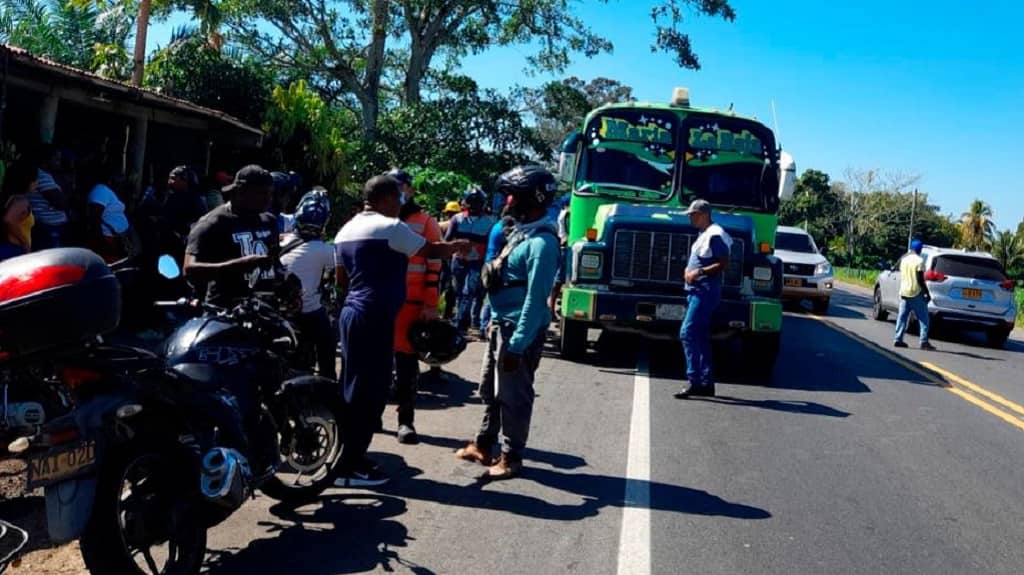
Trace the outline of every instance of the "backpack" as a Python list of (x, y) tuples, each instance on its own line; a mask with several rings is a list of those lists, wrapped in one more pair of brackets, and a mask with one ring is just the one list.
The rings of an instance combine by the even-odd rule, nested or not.
[(511, 237), (497, 257), (484, 265), (481, 271), (481, 282), (487, 293), (491, 294), (508, 287), (525, 286), (527, 282), (523, 280), (510, 281), (505, 278), (505, 261), (518, 246), (538, 234), (549, 234), (557, 239), (557, 235), (551, 230), (546, 227), (541, 227), (529, 233), (512, 232)]

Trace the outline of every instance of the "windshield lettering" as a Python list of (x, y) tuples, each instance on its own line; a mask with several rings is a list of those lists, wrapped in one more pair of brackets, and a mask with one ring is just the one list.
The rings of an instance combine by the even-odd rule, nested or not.
[[(666, 128), (661, 127), (662, 121), (658, 119), (652, 119), (649, 124), (635, 125), (623, 119), (605, 117), (601, 118), (601, 127), (598, 133), (601, 139), (662, 144), (672, 146), (672, 134), (670, 130), (671, 124), (665, 122)], [(641, 117), (641, 122), (648, 119)]]
[(722, 152), (734, 152), (747, 155), (760, 157), (764, 155), (764, 149), (761, 140), (745, 129), (737, 133), (726, 129), (722, 129), (715, 123), (689, 129), (689, 146), (699, 154), (701, 151)]

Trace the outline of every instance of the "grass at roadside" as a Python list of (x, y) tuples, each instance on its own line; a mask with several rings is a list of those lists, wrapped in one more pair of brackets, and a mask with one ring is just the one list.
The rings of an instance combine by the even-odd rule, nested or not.
[(1016, 319), (1016, 323), (1018, 327), (1024, 327), (1024, 289), (1018, 288), (1015, 292), (1018, 314)]
[(868, 270), (839, 267), (834, 267), (834, 274), (835, 278), (840, 281), (857, 285), (868, 288), (873, 288), (879, 272), (875, 270)]

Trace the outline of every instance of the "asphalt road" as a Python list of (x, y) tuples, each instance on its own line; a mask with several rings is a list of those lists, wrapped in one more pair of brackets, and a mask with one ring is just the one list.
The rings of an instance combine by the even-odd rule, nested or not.
[[(566, 363), (549, 354), (541, 364), (528, 465), (521, 478), (501, 483), (480, 482), (481, 468), (455, 460), (451, 452), (474, 433), (482, 410), (473, 397), (481, 347), (476, 343), (451, 367), (452, 381), (423, 389), (417, 425), (424, 443), (400, 447), (394, 438), (395, 414), (391, 408), (371, 450), (396, 481), (381, 491), (331, 490), (316, 504), (289, 510), (261, 496), (210, 534), (209, 574), (297, 573), (306, 575), (373, 572), (479, 574), (618, 573), (783, 574), (906, 574), (1021, 573), (1024, 565), (1024, 473), (1024, 435), (1024, 341), (1015, 338), (1004, 350), (989, 350), (970, 338), (932, 339), (941, 351), (891, 350), (892, 323), (873, 322), (866, 293), (845, 289), (836, 295), (830, 315), (823, 319), (801, 312), (786, 314), (784, 348), (770, 387), (723, 383), (716, 399), (680, 401), (672, 397), (682, 374), (677, 347), (610, 338), (602, 340), (584, 364)], [(720, 357), (724, 370), (743, 362), (741, 357)]]

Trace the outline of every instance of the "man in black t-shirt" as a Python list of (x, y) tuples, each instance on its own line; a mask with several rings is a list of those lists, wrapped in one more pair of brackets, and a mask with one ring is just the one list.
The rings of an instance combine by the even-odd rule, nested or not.
[(231, 194), (232, 200), (208, 213), (193, 226), (189, 235), (184, 264), (185, 277), (195, 282), (207, 284), (207, 301), (213, 305), (228, 306), (235, 300), (250, 294), (259, 281), (273, 279), (273, 262), (279, 250), (279, 240), (276, 221), (266, 210), (270, 203), (273, 181), (269, 172), (256, 165), (243, 167), (237, 174), (234, 183), (223, 190)]

